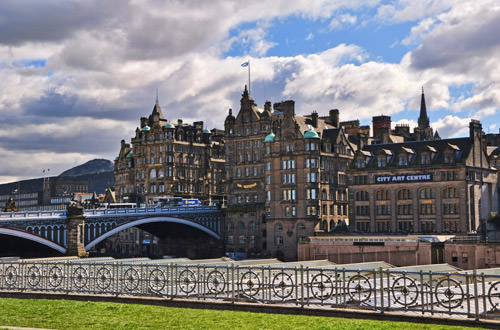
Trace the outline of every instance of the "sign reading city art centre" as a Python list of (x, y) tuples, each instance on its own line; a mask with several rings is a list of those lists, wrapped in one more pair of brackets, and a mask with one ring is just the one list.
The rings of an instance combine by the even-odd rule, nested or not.
[(434, 180), (432, 174), (428, 173), (426, 174), (411, 174), (389, 175), (384, 175), (376, 176), (375, 179), (376, 183), (403, 183), (420, 182), (425, 182)]

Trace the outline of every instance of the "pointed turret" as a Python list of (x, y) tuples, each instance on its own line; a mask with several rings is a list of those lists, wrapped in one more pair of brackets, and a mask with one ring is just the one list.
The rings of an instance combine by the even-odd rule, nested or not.
[(159, 105), (158, 95), (157, 93), (155, 104), (153, 108), (152, 115), (158, 114), (159, 115), (159, 119), (165, 119), (163, 115), (162, 111)]
[(424, 90), (422, 86), (421, 104), (420, 109), (420, 114), (418, 120), (418, 126), (420, 129), (424, 129), (429, 127), (429, 118), (427, 114), (426, 105), (425, 101)]

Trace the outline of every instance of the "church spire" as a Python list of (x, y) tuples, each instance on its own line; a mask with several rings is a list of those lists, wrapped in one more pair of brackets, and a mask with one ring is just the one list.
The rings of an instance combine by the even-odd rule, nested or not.
[(429, 127), (429, 118), (427, 114), (426, 105), (425, 101), (424, 90), (422, 86), (421, 104), (420, 109), (420, 114), (418, 120), (418, 126), (420, 129), (424, 129)]

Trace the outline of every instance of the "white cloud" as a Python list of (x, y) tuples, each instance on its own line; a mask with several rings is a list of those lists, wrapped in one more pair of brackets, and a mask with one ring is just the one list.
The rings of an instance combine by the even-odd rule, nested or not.
[(468, 136), (468, 128), (471, 118), (462, 118), (452, 115), (448, 115), (436, 121), (431, 125), (434, 131), (438, 131), (441, 138), (446, 137), (455, 137)]
[[(241, 2), (237, 1), (124, 2), (68, 1), (62, 6), (58, 1), (49, 0), (42, 5), (36, 2), (1, 1), (0, 7), (0, 58), (0, 151), (10, 163), (0, 166), (0, 179), (38, 176), (40, 168), (49, 167), (62, 170), (95, 157), (115, 158), (121, 139), (130, 140), (141, 116), (150, 115), (157, 87), (163, 111), (170, 121), (182, 118), (186, 121), (205, 120), (208, 127), (221, 127), (229, 106), (236, 110), (243, 86), (247, 81), (247, 71), (239, 65), (250, 58), (252, 73), (252, 95), (260, 106), (268, 99), (274, 102), (284, 98), (294, 98), (298, 114), (310, 113), (313, 109), (325, 114), (331, 108), (341, 109), (341, 120), (355, 119), (368, 120), (379, 114), (393, 115), (406, 109), (417, 110), (420, 103), (419, 86), (425, 85), (429, 115), (443, 137), (459, 134), (468, 124), (466, 117), (480, 118), (498, 112), (500, 104), (500, 71), (499, 6), (496, 1), (398, 1), (378, 7), (378, 18), (389, 24), (396, 22), (416, 22), (402, 43), (419, 46), (402, 57), (400, 64), (373, 61), (369, 50), (353, 44), (339, 44), (317, 53), (289, 56), (266, 56), (270, 49), (286, 46), (285, 41), (269, 39), (269, 31), (282, 20), (292, 15), (330, 24), (332, 29), (352, 28), (363, 18), (363, 7), (376, 7), (379, 1), (321, 1), (289, 0)], [(46, 68), (22, 68), (12, 64), (18, 60), (47, 59)], [(450, 94), (449, 86), (471, 84), (473, 90), (459, 99)], [(244, 48), (244, 56), (222, 58), (222, 54), (234, 47)], [(441, 119), (432, 117), (435, 109), (451, 109), (455, 114)], [(33, 24), (22, 27), (17, 25), (20, 19), (32, 18)], [(310, 40), (317, 32), (312, 30), (306, 39)], [(50, 27), (57, 22), (57, 31)]]
[(339, 30), (355, 24), (357, 20), (357, 17), (350, 14), (343, 14), (336, 18), (332, 19), (329, 24), (329, 29), (332, 30)]

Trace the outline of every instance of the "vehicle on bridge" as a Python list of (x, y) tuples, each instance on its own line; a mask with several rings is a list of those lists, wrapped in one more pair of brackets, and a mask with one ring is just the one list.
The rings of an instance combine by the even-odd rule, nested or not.
[(167, 207), (188, 206), (202, 206), (201, 202), (197, 199), (185, 199), (181, 197), (156, 197), (154, 198), (153, 199), (153, 205), (159, 207)]
[(134, 203), (101, 203), (100, 206), (100, 208), (111, 209), (115, 209), (132, 208), (136, 208), (138, 204)]

